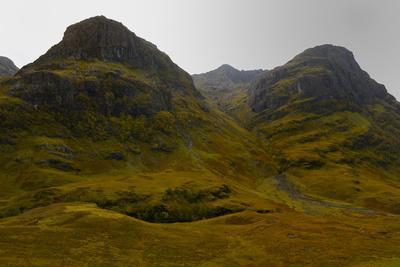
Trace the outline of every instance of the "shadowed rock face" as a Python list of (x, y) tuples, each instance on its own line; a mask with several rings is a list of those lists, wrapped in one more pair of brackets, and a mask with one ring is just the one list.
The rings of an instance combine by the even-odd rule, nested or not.
[[(278, 109), (282, 106), (298, 100), (307, 99), (315, 103), (322, 103), (339, 101), (356, 106), (370, 103), (377, 99), (385, 99), (390, 102), (394, 102), (394, 98), (388, 94), (384, 86), (371, 79), (367, 73), (363, 71), (355, 60), (352, 52), (344, 48), (331, 45), (322, 45), (305, 51), (286, 64), (267, 73), (259, 81), (252, 89), (250, 95), (249, 104), (254, 111), (259, 112), (266, 110)], [(307, 105), (311, 105), (309, 101)]]
[(12, 76), (18, 71), (18, 67), (16, 67), (14, 63), (8, 58), (0, 56), (0, 77), (5, 77)]

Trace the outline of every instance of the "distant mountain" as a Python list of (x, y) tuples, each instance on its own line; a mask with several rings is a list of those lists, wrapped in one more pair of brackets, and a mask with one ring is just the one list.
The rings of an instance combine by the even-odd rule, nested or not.
[(0, 56), (0, 77), (5, 77), (12, 76), (18, 71), (18, 67), (16, 67), (14, 63), (8, 58), (6, 57)]
[(240, 121), (243, 119), (238, 111), (246, 107), (246, 101), (247, 91), (252, 83), (253, 83), (268, 71), (262, 70), (238, 70), (229, 65), (225, 64), (214, 70), (206, 73), (192, 75), (193, 80), (196, 87), (202, 94), (215, 102), (226, 112)]
[(248, 84), (252, 82), (264, 72), (263, 70), (259, 70), (241, 71), (236, 69), (229, 65), (225, 64), (212, 71), (206, 73), (200, 74), (196, 74), (192, 75), (195, 84), (197, 88), (201, 89), (214, 90), (221, 90), (232, 89), (238, 86)]

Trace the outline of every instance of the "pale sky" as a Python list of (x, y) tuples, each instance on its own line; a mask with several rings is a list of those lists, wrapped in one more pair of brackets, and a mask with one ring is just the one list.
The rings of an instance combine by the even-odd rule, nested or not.
[(138, 35), (155, 44), (170, 56), (174, 62), (190, 73), (206, 72), (226, 63), (240, 69), (270, 69), (283, 64), (307, 48), (326, 43), (344, 46), (353, 51), (362, 68), (368, 72), (377, 81), (386, 85), (388, 91), (400, 99), (400, 0), (230, 0), (62, 0), (0, 0), (1, 13), (0, 20), (0, 55), (9, 57), (20, 67), (33, 61), (61, 40), (66, 27), (83, 19), (97, 15), (103, 15), (121, 22)]

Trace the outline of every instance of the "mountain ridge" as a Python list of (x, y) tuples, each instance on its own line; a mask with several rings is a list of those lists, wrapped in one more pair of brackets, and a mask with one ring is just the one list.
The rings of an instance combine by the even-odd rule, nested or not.
[(239, 70), (227, 64), (224, 64), (216, 69), (205, 73), (199, 74), (193, 74), (192, 77), (194, 80), (195, 84), (198, 88), (202, 88), (206, 87), (216, 89), (233, 89), (233, 87), (243, 84), (247, 84), (253, 81), (266, 70), (257, 69), (259, 70), (248, 70), (250, 71), (243, 70)]
[(6, 57), (2, 56), (0, 56), (0, 77), (8, 77), (12, 76), (17, 73), (19, 69), (18, 68), (14, 63), (13, 61)]

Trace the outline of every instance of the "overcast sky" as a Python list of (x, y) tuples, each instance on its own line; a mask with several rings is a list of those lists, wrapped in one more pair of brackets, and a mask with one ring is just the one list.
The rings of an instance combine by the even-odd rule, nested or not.
[(83, 19), (97, 15), (103, 15), (123, 23), (138, 35), (154, 43), (184, 69), (191, 73), (206, 72), (226, 63), (240, 69), (269, 69), (283, 64), (307, 48), (322, 44), (328, 43), (344, 46), (353, 51), (360, 65), (377, 81), (386, 85), (388, 91), (400, 99), (400, 0), (227, 0), (64, 0), (60, 1), (54, 0), (12, 0), (0, 2), (1, 11), (0, 22), (0, 54), (9, 57), (20, 67), (33, 61), (61, 40), (66, 27)]

